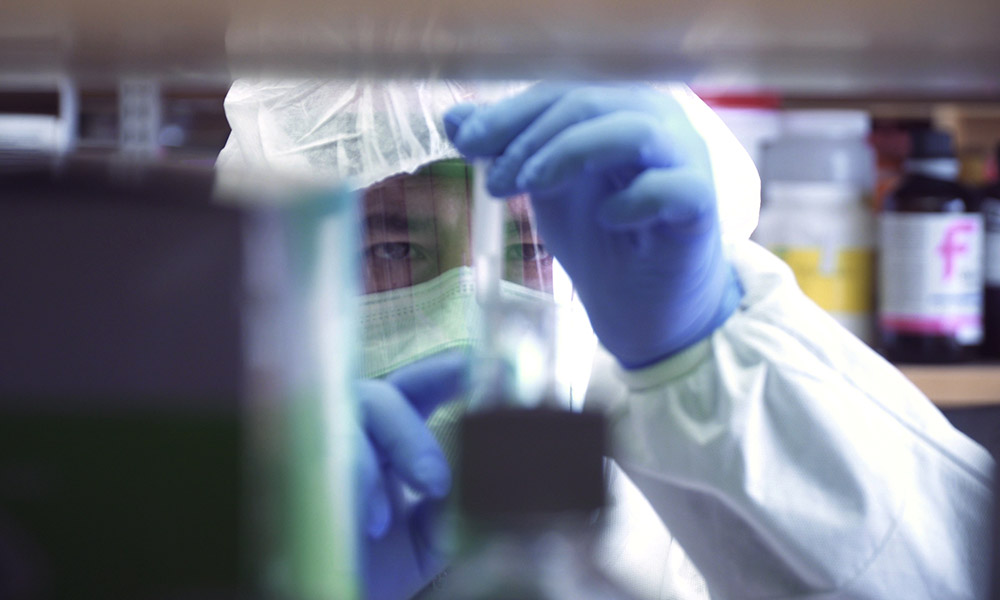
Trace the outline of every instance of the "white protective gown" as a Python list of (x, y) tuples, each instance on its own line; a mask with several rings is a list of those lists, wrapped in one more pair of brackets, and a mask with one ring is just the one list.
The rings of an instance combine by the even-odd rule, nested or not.
[[(613, 456), (703, 574), (713, 599), (775, 598), (926, 599), (985, 598), (989, 595), (993, 461), (984, 449), (953, 428), (935, 406), (895, 368), (844, 329), (800, 292), (787, 265), (749, 240), (737, 246), (732, 259), (747, 293), (738, 311), (709, 338), (670, 359), (640, 371), (623, 371), (607, 353), (599, 357), (584, 407), (608, 411), (616, 444)], [(663, 548), (640, 500), (625, 492), (634, 509), (617, 507), (617, 526), (605, 561), (645, 597), (671, 598), (701, 592), (684, 573), (683, 560), (648, 556), (648, 547)], [(630, 550), (628, 529), (637, 533), (640, 547)], [(673, 575), (665, 573), (672, 560)]]
[[(724, 241), (746, 292), (740, 308), (714, 335), (668, 360), (639, 371), (623, 371), (608, 353), (597, 353), (585, 408), (609, 412), (616, 446), (612, 455), (624, 472), (611, 472), (613, 506), (599, 559), (610, 572), (644, 599), (771, 598), (932, 599), (985, 598), (988, 592), (993, 463), (986, 451), (956, 430), (905, 377), (805, 297), (785, 264), (747, 239), (755, 224), (760, 185), (752, 163), (721, 123), (691, 92), (673, 85), (665, 90), (676, 96), (706, 140), (713, 163)], [(218, 162), (222, 172), (269, 169), (335, 179), (352, 178), (360, 187), (433, 161), (457, 156), (444, 136), (440, 115), (458, 101), (490, 98), (490, 93), (455, 84), (247, 80), (234, 83), (225, 105), (233, 132)], [(446, 438), (450, 425), (431, 425)]]

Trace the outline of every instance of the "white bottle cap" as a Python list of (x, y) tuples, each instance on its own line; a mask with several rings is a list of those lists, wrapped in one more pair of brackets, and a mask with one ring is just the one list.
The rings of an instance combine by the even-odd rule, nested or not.
[(789, 136), (810, 137), (841, 138), (864, 138), (870, 133), (871, 127), (870, 118), (866, 112), (853, 110), (791, 110), (784, 114), (782, 126), (784, 134)]
[(764, 188), (764, 194), (767, 203), (772, 206), (811, 206), (815, 207), (826, 206), (859, 206), (863, 203), (864, 197), (862, 190), (855, 186), (843, 183), (833, 182), (803, 182), (780, 181), (767, 184)]

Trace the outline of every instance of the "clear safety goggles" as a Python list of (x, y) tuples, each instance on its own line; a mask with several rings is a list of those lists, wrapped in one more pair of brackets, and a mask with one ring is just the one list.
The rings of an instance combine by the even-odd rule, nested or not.
[[(404, 288), (427, 282), (455, 268), (471, 265), (471, 228), (472, 168), (458, 159), (433, 163), (413, 174), (393, 177), (372, 186), (365, 191), (363, 205), (363, 238), (362, 272), (365, 293), (369, 294)], [(553, 290), (553, 260), (540, 237), (529, 198), (525, 195), (507, 199), (504, 233), (504, 280), (535, 290), (551, 294)]]
[(504, 209), (501, 279), (498, 289), (502, 302), (485, 302), (477, 290), (477, 279), (473, 270), (472, 233), (473, 169), (458, 159), (433, 163), (413, 174), (392, 177), (368, 188), (363, 195), (361, 269), (363, 274), (361, 367), (364, 377), (381, 377), (400, 367), (439, 352), (454, 349), (474, 349), (496, 358), (516, 373), (517, 397), (530, 398), (550, 394), (570, 401), (577, 396), (571, 388), (583, 390), (588, 375), (595, 338), (568, 277), (547, 250), (541, 238), (530, 199), (526, 195), (506, 199)]

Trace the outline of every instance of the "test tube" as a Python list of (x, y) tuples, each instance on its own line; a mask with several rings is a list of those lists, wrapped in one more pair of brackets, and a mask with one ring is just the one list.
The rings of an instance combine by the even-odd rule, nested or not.
[(474, 165), (473, 180), (472, 243), (477, 302), (481, 310), (480, 347), (473, 371), (474, 390), (470, 402), (470, 410), (501, 406), (529, 408), (538, 406), (550, 400), (555, 374), (555, 304), (548, 299), (536, 298), (532, 300), (503, 294), (504, 282), (505, 255), (506, 203), (490, 195), (486, 188), (487, 162), (479, 161)]

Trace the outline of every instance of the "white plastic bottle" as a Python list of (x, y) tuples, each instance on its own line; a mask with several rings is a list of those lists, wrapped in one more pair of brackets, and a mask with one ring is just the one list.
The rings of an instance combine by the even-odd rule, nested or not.
[(764, 149), (761, 168), (763, 201), (760, 222), (753, 238), (790, 264), (803, 291), (849, 330), (868, 343), (874, 343), (874, 311), (873, 274), (876, 225), (868, 200), (872, 192), (875, 169), (874, 152), (867, 142), (871, 122), (865, 112), (834, 110), (788, 111), (783, 117), (782, 134)]

